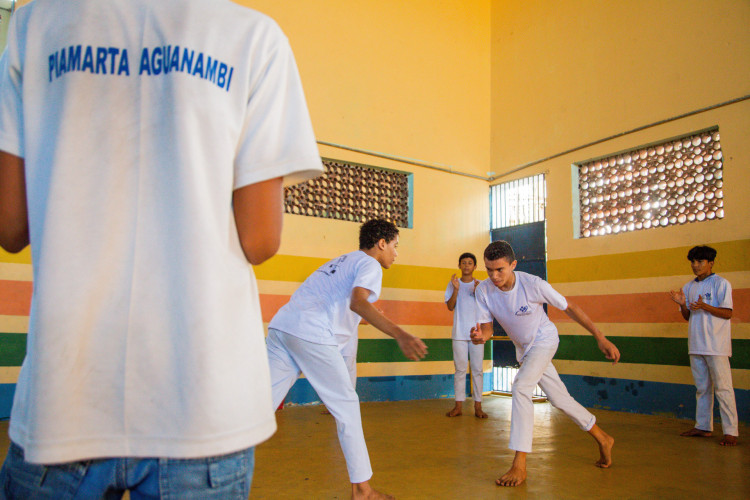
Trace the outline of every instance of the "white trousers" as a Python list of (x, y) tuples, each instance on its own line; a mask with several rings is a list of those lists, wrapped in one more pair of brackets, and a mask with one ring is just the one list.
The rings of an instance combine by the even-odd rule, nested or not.
[(452, 340), (453, 352), (453, 357), (455, 369), (454, 378), (454, 388), (455, 400), (462, 403), (466, 398), (466, 391), (465, 387), (467, 370), (470, 358), (473, 398), (474, 402), (481, 402), (483, 389), (483, 369), (484, 345), (475, 345), (470, 341)]
[(521, 366), (514, 380), (512, 387), (512, 409), (510, 439), (509, 448), (514, 450), (528, 453), (532, 451), (532, 445), (534, 418), (534, 411), (532, 399), (533, 390), (537, 384), (542, 388), (551, 404), (565, 413), (583, 430), (588, 431), (594, 426), (596, 420), (592, 414), (570, 396), (551, 361), (558, 347), (547, 348), (533, 346), (527, 353), (521, 362)]
[(352, 383), (351, 373), (337, 346), (312, 343), (274, 329), (270, 329), (266, 340), (271, 374), (273, 405), (277, 408), (301, 373), (305, 375), (311, 385), (335, 419), (339, 441), (344, 454), (351, 483), (368, 481), (373, 475), (362, 427), (359, 400)]
[(691, 368), (695, 383), (697, 404), (696, 409), (696, 428), (706, 431), (713, 431), (713, 417), (714, 393), (719, 404), (723, 432), (725, 435), (738, 436), (738, 417), (729, 360), (728, 356), (700, 355), (690, 355)]

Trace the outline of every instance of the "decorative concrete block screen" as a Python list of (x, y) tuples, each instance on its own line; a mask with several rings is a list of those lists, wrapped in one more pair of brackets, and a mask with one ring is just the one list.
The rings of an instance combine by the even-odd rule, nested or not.
[(285, 188), (285, 213), (357, 222), (363, 222), (375, 218), (387, 219), (400, 227), (410, 227), (410, 174), (392, 171), (354, 163), (324, 159), (325, 172), (322, 176), (297, 185)]
[(574, 165), (573, 173), (577, 180), (579, 198), (578, 237), (589, 237), (724, 218), (722, 185), (723, 165), (719, 131), (715, 128)]

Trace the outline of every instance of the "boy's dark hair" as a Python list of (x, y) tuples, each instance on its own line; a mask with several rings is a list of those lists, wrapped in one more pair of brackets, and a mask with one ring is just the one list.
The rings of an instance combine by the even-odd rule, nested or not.
[(699, 245), (694, 247), (690, 249), (687, 255), (687, 259), (690, 261), (697, 260), (706, 260), (712, 262), (716, 259), (717, 252), (714, 248), (707, 246), (703, 245)]
[(484, 252), (484, 258), (489, 261), (494, 261), (505, 257), (509, 263), (511, 263), (516, 260), (513, 249), (509, 243), (503, 240), (499, 240), (491, 243), (487, 246)]
[(384, 239), (388, 244), (400, 234), (398, 228), (391, 222), (381, 219), (374, 219), (366, 222), (360, 227), (359, 242), (359, 248), (365, 250), (374, 247), (380, 239)]
[(461, 254), (458, 260), (459, 266), (461, 262), (461, 261), (466, 258), (471, 258), (474, 263), (475, 267), (477, 265), (477, 261), (475, 255), (469, 252), (463, 252), (465, 253)]

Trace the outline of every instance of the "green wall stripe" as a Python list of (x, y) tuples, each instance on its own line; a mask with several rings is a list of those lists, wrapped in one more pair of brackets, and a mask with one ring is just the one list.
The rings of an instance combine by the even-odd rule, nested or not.
[[(683, 338), (646, 337), (608, 337), (617, 347), (621, 354), (621, 362), (629, 363), (680, 366), (690, 366), (689, 360), (687, 340)], [(606, 361), (604, 357), (591, 336), (564, 335), (560, 337), (560, 345), (554, 358), (558, 359), (584, 361)], [(731, 365), (735, 369), (750, 369), (750, 339), (733, 339)]]
[[(396, 341), (392, 339), (360, 339), (358, 349), (357, 360), (359, 363), (376, 362), (394, 362), (409, 361), (400, 350)], [(451, 339), (423, 339), (428, 348), (428, 354), (423, 361), (450, 361), (453, 359)], [(491, 344), (488, 342), (485, 346), (485, 352), (484, 359), (491, 359)]]
[(11, 333), (0, 333), (0, 366), (20, 366), (25, 356), (26, 348), (27, 334)]

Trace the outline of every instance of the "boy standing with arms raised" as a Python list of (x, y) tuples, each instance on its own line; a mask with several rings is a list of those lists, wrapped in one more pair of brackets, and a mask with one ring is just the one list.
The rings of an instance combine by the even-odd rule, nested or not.
[(483, 367), (484, 346), (480, 344), (472, 344), (470, 337), (470, 330), (476, 323), (476, 310), (475, 291), (479, 281), (472, 276), (476, 268), (476, 258), (472, 253), (464, 252), (459, 258), (460, 279), (453, 273), (445, 293), (445, 300), (448, 310), (454, 313), (452, 336), (453, 357), (455, 370), (454, 377), (454, 384), (455, 404), (453, 409), (446, 413), (449, 418), (462, 415), (462, 406), (465, 399), (465, 387), (467, 367), (470, 359), (475, 416), (479, 418), (487, 418), (487, 414), (482, 411)]
[(325, 264), (308, 277), (292, 296), (289, 302), (279, 310), (269, 324), (267, 347), (271, 373), (273, 404), (277, 408), (300, 374), (304, 374), (336, 421), (339, 440), (345, 457), (352, 487), (352, 499), (393, 498), (373, 489), (369, 483), (372, 472), (362, 427), (359, 402), (350, 371), (339, 346), (347, 345), (357, 334), (357, 327), (362, 318), (375, 327), (395, 339), (405, 356), (412, 360), (420, 360), (427, 354), (427, 346), (419, 339), (409, 334), (378, 311), (373, 305), (380, 294), (382, 281), (382, 268), (389, 269), (397, 257), (398, 229), (391, 222), (375, 219), (365, 223), (360, 227), (359, 250), (345, 254)]
[(616, 364), (621, 356), (616, 346), (609, 341), (578, 306), (569, 302), (545, 281), (535, 276), (514, 270), (517, 264), (512, 247), (506, 241), (497, 241), (490, 244), (484, 252), (485, 266), (489, 277), (476, 288), (478, 322), (471, 335), (472, 342), (483, 345), (493, 334), (492, 321), (493, 317), (501, 324), (516, 347), (517, 358), (521, 365), (512, 387), (512, 415), (509, 447), (516, 451), (512, 467), (495, 482), (502, 486), (518, 486), (526, 480), (526, 456), (531, 450), (534, 418), (533, 414), (532, 391), (537, 384), (544, 390), (551, 404), (565, 413), (596, 440), (601, 455), (595, 465), (607, 469), (612, 463), (611, 455), (614, 439), (597, 426), (595, 417), (571, 397), (551, 362), (559, 342), (557, 330), (544, 311), (543, 304), (548, 303), (562, 310), (594, 336), (601, 351)]
[(730, 320), (733, 310), (731, 286), (727, 280), (713, 273), (712, 269), (717, 252), (713, 248), (706, 246), (696, 246), (689, 251), (687, 256), (696, 278), (685, 285), (680, 291), (670, 291), (671, 299), (679, 304), (681, 313), (684, 319), (689, 321), (689, 333), (688, 342), (691, 368), (697, 391), (696, 426), (680, 435), (690, 437), (707, 437), (712, 436), (714, 391), (719, 402), (724, 436), (720, 444), (724, 446), (733, 446), (737, 445), (738, 427), (738, 418), (729, 362), (731, 355), (731, 341)]

